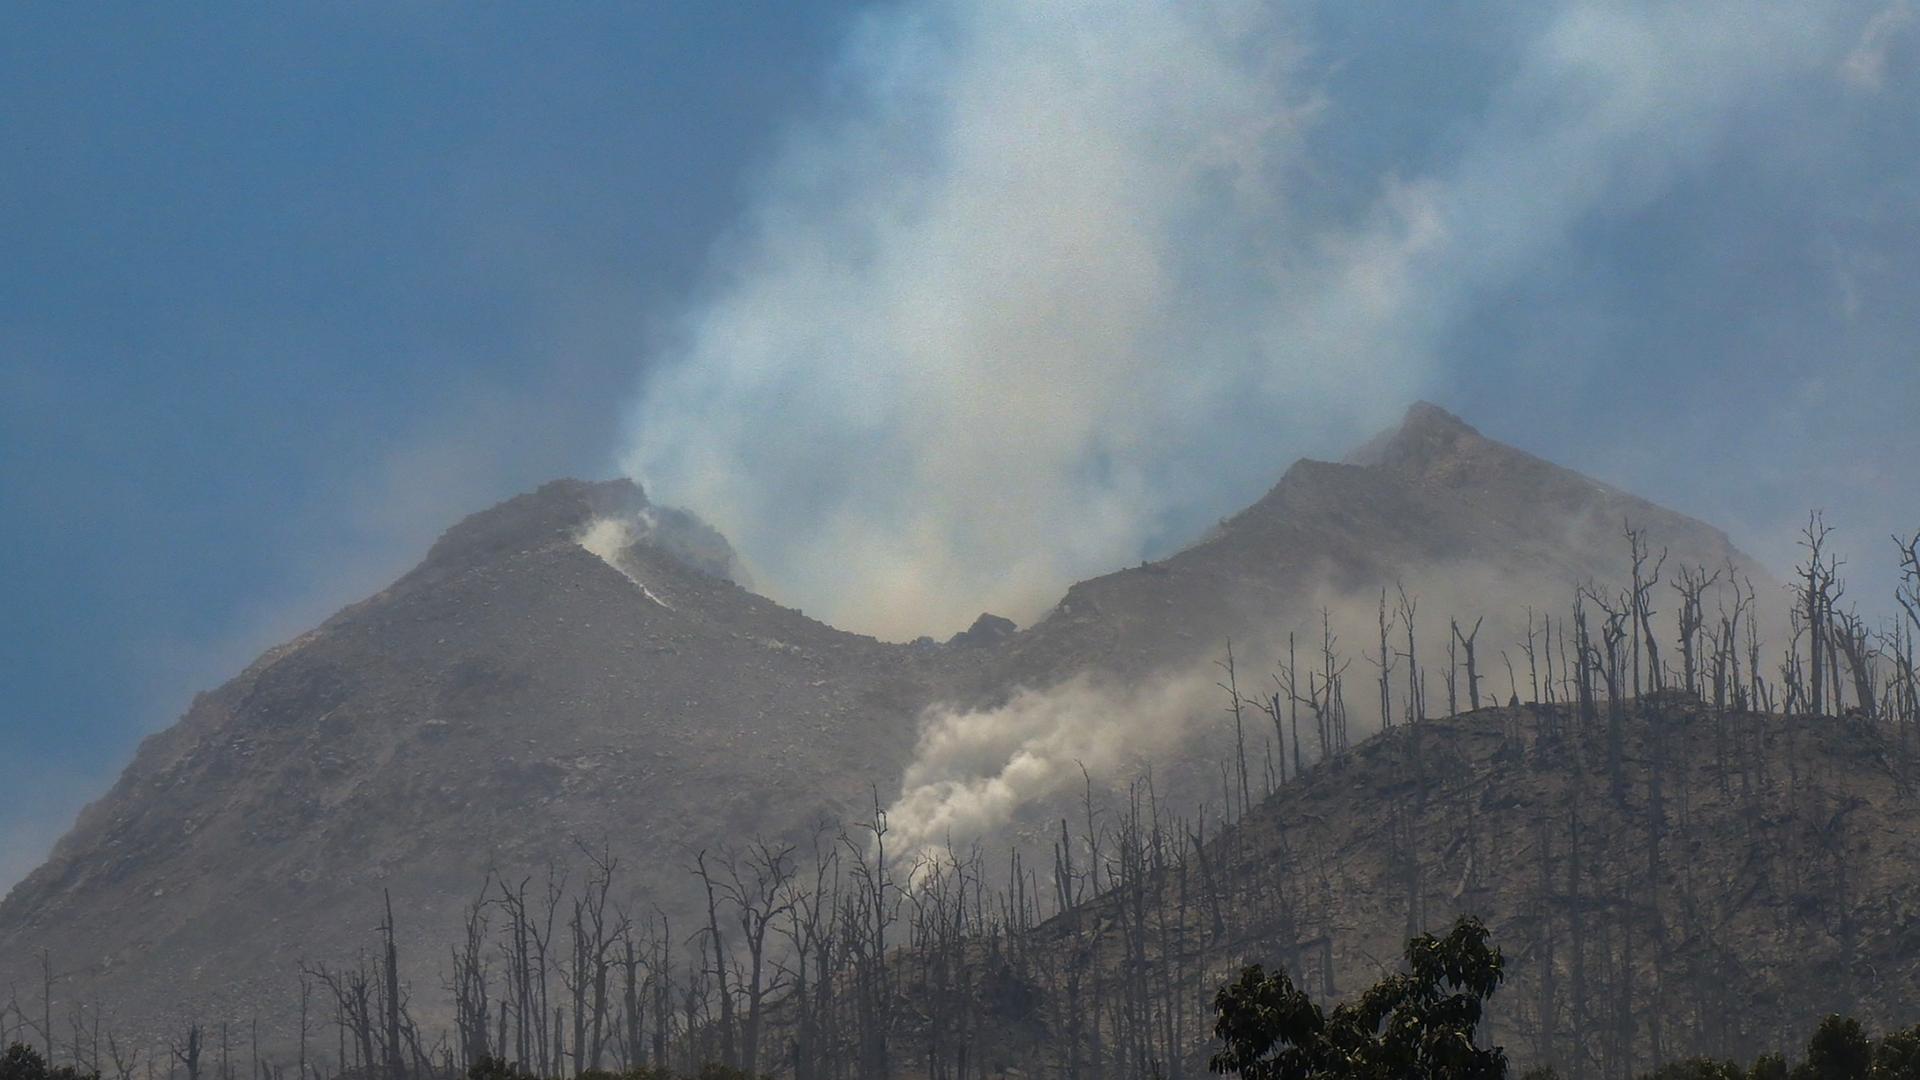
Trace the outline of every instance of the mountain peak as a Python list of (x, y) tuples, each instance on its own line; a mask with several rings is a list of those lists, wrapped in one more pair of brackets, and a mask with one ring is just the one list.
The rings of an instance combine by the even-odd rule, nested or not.
[(1484, 441), (1477, 429), (1441, 407), (1427, 401), (1417, 401), (1408, 408), (1400, 425), (1377, 435), (1346, 456), (1344, 463), (1359, 466), (1424, 469), (1436, 461), (1452, 456), (1462, 444)]
[(469, 516), (447, 530), (430, 550), (424, 564), (434, 566), (474, 560), (502, 551), (522, 550), (569, 538), (595, 517), (636, 515), (648, 507), (648, 500), (639, 486), (628, 479), (591, 482), (568, 478), (552, 481), (529, 493), (520, 495)]
[(1440, 406), (1420, 399), (1409, 406), (1403, 418), (1400, 431), (1447, 431), (1464, 434), (1478, 434), (1477, 430), (1457, 416)]
[(1017, 632), (1017, 625), (1007, 618), (989, 613), (982, 613), (967, 630), (956, 634), (949, 640), (948, 645), (975, 646), (986, 646), (996, 644), (1013, 637)]
[[(1485, 437), (1441, 408), (1422, 402), (1347, 465), (1302, 460), (1268, 495), (1201, 542), (1168, 558), (1079, 583), (1033, 628), (986, 613), (949, 648), (905, 648), (839, 632), (749, 592), (723, 535), (689, 513), (652, 503), (635, 483), (559, 480), (468, 517), (448, 530), (420, 568), (197, 699), (181, 723), (149, 740), (112, 790), (85, 813), (51, 859), (0, 902), (0, 981), (24, 975), (21, 960), (43, 947), (73, 973), (61, 993), (100, 1000), (156, 1038), (190, 1007), (225, 1016), (250, 1006), (305, 946), (344, 947), (372, 925), (367, 882), (377, 881), (417, 910), (402, 946), (415, 986), (436, 980), (431, 963), (484, 874), (547, 863), (563, 837), (602, 835), (627, 865), (672, 867), (679, 853), (754, 835), (804, 845), (822, 817), (855, 820), (931, 753), (920, 776), (1022, 776), (1026, 721), (975, 728), (992, 740), (922, 751), (922, 718), (931, 708), (999, 708), (1025, 687), (1059, 688), (1082, 676), (1141, 693), (1211, 660), (1223, 641), (1269, 657), (1282, 630), (1333, 634), (1329, 604), (1401, 581), (1427, 593), (1422, 612), (1488, 614), (1485, 642), (1525, 640), (1513, 614), (1564, 596), (1573, 582), (1620, 579), (1620, 521), (1645, 522), (1679, 564), (1750, 566), (1716, 531)], [(1238, 733), (1196, 723), (1178, 694), (1137, 698), (1167, 719), (1088, 785), (1123, 793), (1133, 761), (1165, 778), (1156, 797), (1183, 806), (1213, 790), (1213, 767)], [(705, 895), (669, 871), (643, 885), (662, 911), (697, 920)], [(1011, 788), (1006, 837), (1050, 816), (1058, 790)], [(286, 1013), (261, 1016), (284, 1033)]]

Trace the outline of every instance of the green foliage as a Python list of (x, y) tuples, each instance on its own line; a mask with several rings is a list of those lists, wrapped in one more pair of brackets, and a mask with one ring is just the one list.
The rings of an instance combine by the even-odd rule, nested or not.
[(1875, 1047), (1871, 1074), (1872, 1080), (1920, 1080), (1920, 1024), (1912, 1028), (1891, 1032), (1884, 1036)]
[(48, 1080), (49, 1072), (46, 1062), (39, 1053), (30, 1047), (16, 1042), (8, 1047), (4, 1054), (0, 1056), (0, 1080)]
[[(1387, 977), (1358, 997), (1325, 1013), (1282, 972), (1251, 965), (1215, 996), (1216, 1034), (1224, 1047), (1208, 1061), (1212, 1072), (1238, 1074), (1245, 1080), (1504, 1080), (1508, 1070), (1503, 1049), (1477, 1047), (1474, 1037), (1487, 1003), (1503, 979), (1503, 961), (1478, 920), (1463, 917), (1443, 940), (1425, 934), (1407, 943), (1407, 973)], [(1920, 1025), (1892, 1032), (1874, 1041), (1856, 1019), (1830, 1014), (1808, 1039), (1804, 1061), (1791, 1067), (1781, 1054), (1764, 1054), (1744, 1070), (1737, 1062), (1698, 1057), (1670, 1062), (1638, 1080), (1920, 1080)], [(1537, 1066), (1520, 1075), (1520, 1080), (1560, 1080), (1552, 1067)], [(699, 1080), (739, 1080), (743, 1077), (703, 1075)]]
[(1793, 1071), (1792, 1076), (1797, 1080), (1866, 1080), (1873, 1060), (1872, 1044), (1857, 1020), (1836, 1015), (1825, 1017), (1809, 1041), (1806, 1062)]
[(0, 1080), (98, 1080), (98, 1073), (82, 1073), (71, 1065), (49, 1066), (44, 1057), (31, 1047), (17, 1042), (9, 1046), (4, 1054), (0, 1054)]
[(1259, 965), (1251, 966), (1216, 995), (1216, 1033), (1225, 1047), (1208, 1062), (1214, 1073), (1237, 1073), (1246, 1080), (1502, 1080), (1508, 1071), (1503, 1049), (1477, 1047), (1474, 1037), (1486, 1004), (1504, 976), (1501, 952), (1488, 944), (1488, 932), (1477, 919), (1462, 918), (1443, 940), (1428, 934), (1410, 940), (1406, 949), (1407, 973), (1385, 977), (1356, 1000), (1340, 1004), (1328, 1016), (1281, 971), (1269, 973)]
[(1804, 1061), (1791, 1067), (1781, 1054), (1763, 1054), (1745, 1071), (1734, 1063), (1701, 1058), (1672, 1062), (1653, 1072), (1642, 1074), (1639, 1080), (1920, 1080), (1920, 1026), (1890, 1033), (1874, 1042), (1855, 1019), (1832, 1015), (1823, 1020), (1809, 1040)]

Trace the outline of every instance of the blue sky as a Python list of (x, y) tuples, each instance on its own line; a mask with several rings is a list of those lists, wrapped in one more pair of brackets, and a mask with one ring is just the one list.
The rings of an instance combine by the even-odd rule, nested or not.
[[(1296, 454), (1337, 454), (1422, 395), (1496, 435), (1713, 521), (1778, 565), (1806, 508), (1825, 506), (1869, 593), (1893, 528), (1920, 528), (1920, 303), (1920, 27), (1909, 4), (1838, 4), (1761, 18), (1757, 5), (1295, 4), (1250, 16), (1233, 4), (1126, 3), (857, 5), (775, 4), (8, 6), (0, 14), (0, 884), (15, 878), (149, 733), (255, 655), (403, 571), (453, 519), (554, 476), (632, 472), (721, 521), (783, 598), (891, 633), (989, 606), (1032, 609), (1062, 581), (1167, 545), (1256, 496)], [(1004, 483), (1006, 434), (928, 445), (912, 432), (1034, 422), (1016, 406), (1040, 394), (1056, 410), (1112, 423), (1019, 450), (1038, 465), (1007, 500), (1013, 525), (982, 531), (972, 486)], [(831, 561), (884, 586), (837, 580), (820, 551), (782, 544), (797, 499), (822, 509)], [(1059, 524), (1021, 498), (1091, 521), (1086, 543), (1058, 544)], [(1157, 314), (1115, 338), (1099, 303)], [(901, 326), (957, 328), (920, 351), (902, 346)]]
[[(611, 474), (619, 405), (632, 386), (648, 322), (687, 293), (714, 232), (737, 211), (739, 180), (790, 103), (810, 93), (845, 15), (828, 4), (757, 5), (237, 5), (184, 8), (9, 5), (0, 15), (0, 435), (0, 686), (0, 823), (19, 822), (32, 839), (0, 838), (9, 853), (46, 835), (42, 806), (66, 819), (117, 772), (139, 737), (176, 716), (192, 691), (218, 684), (270, 641), (288, 636), (404, 569), (452, 519), (558, 474)], [(0, 856), (0, 882), (22, 868)]]

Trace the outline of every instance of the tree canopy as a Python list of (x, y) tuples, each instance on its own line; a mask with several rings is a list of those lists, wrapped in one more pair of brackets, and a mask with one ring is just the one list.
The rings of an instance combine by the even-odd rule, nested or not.
[(1503, 979), (1503, 958), (1479, 919), (1461, 918), (1443, 939), (1425, 933), (1407, 942), (1405, 973), (1387, 976), (1357, 998), (1326, 1013), (1282, 971), (1270, 971), (1252, 964), (1216, 995), (1216, 1034), (1225, 1046), (1208, 1063), (1215, 1073), (1236, 1073), (1246, 1080), (1496, 1080), (1508, 1072), (1504, 1049), (1479, 1047), (1475, 1036), (1487, 1002)]

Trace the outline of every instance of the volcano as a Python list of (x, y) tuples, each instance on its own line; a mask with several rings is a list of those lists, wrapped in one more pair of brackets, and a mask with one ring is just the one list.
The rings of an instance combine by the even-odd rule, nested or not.
[(1284, 632), (1316, 625), (1320, 608), (1368, 611), (1382, 587), (1411, 584), (1443, 628), (1447, 612), (1485, 618), (1504, 645), (1525, 606), (1563, 609), (1578, 582), (1620, 580), (1627, 568), (1622, 524), (1632, 522), (1677, 565), (1699, 565), (1768, 580), (1719, 530), (1483, 436), (1442, 409), (1424, 404), (1343, 462), (1298, 461), (1265, 496), (1177, 554), (1073, 585), (1046, 616), (1024, 630), (989, 615), (949, 642), (889, 643), (835, 629), (748, 589), (724, 538), (687, 513), (656, 505), (633, 483), (560, 480), (458, 522), (405, 577), (264, 655), (143, 744), (111, 790), (87, 808), (47, 861), (0, 901), (0, 983), (34, 987), (42, 949), (58, 972), (53, 1013), (98, 1001), (120, 1031), (157, 1038), (191, 1019), (254, 1017), (282, 1034), (292, 1021), (297, 963), (366, 941), (386, 894), (402, 912), (400, 948), (413, 986), (431, 988), (466, 907), (489, 874), (537, 877), (589, 847), (610, 852), (634, 887), (621, 903), (693, 926), (703, 911), (686, 868), (699, 852), (754, 836), (807, 845), (827, 821), (857, 819), (897, 794), (930, 706), (989, 707), (1014, 692), (1092, 674), (1143, 682), (1208, 661), (1230, 640), (1271, 648)]

